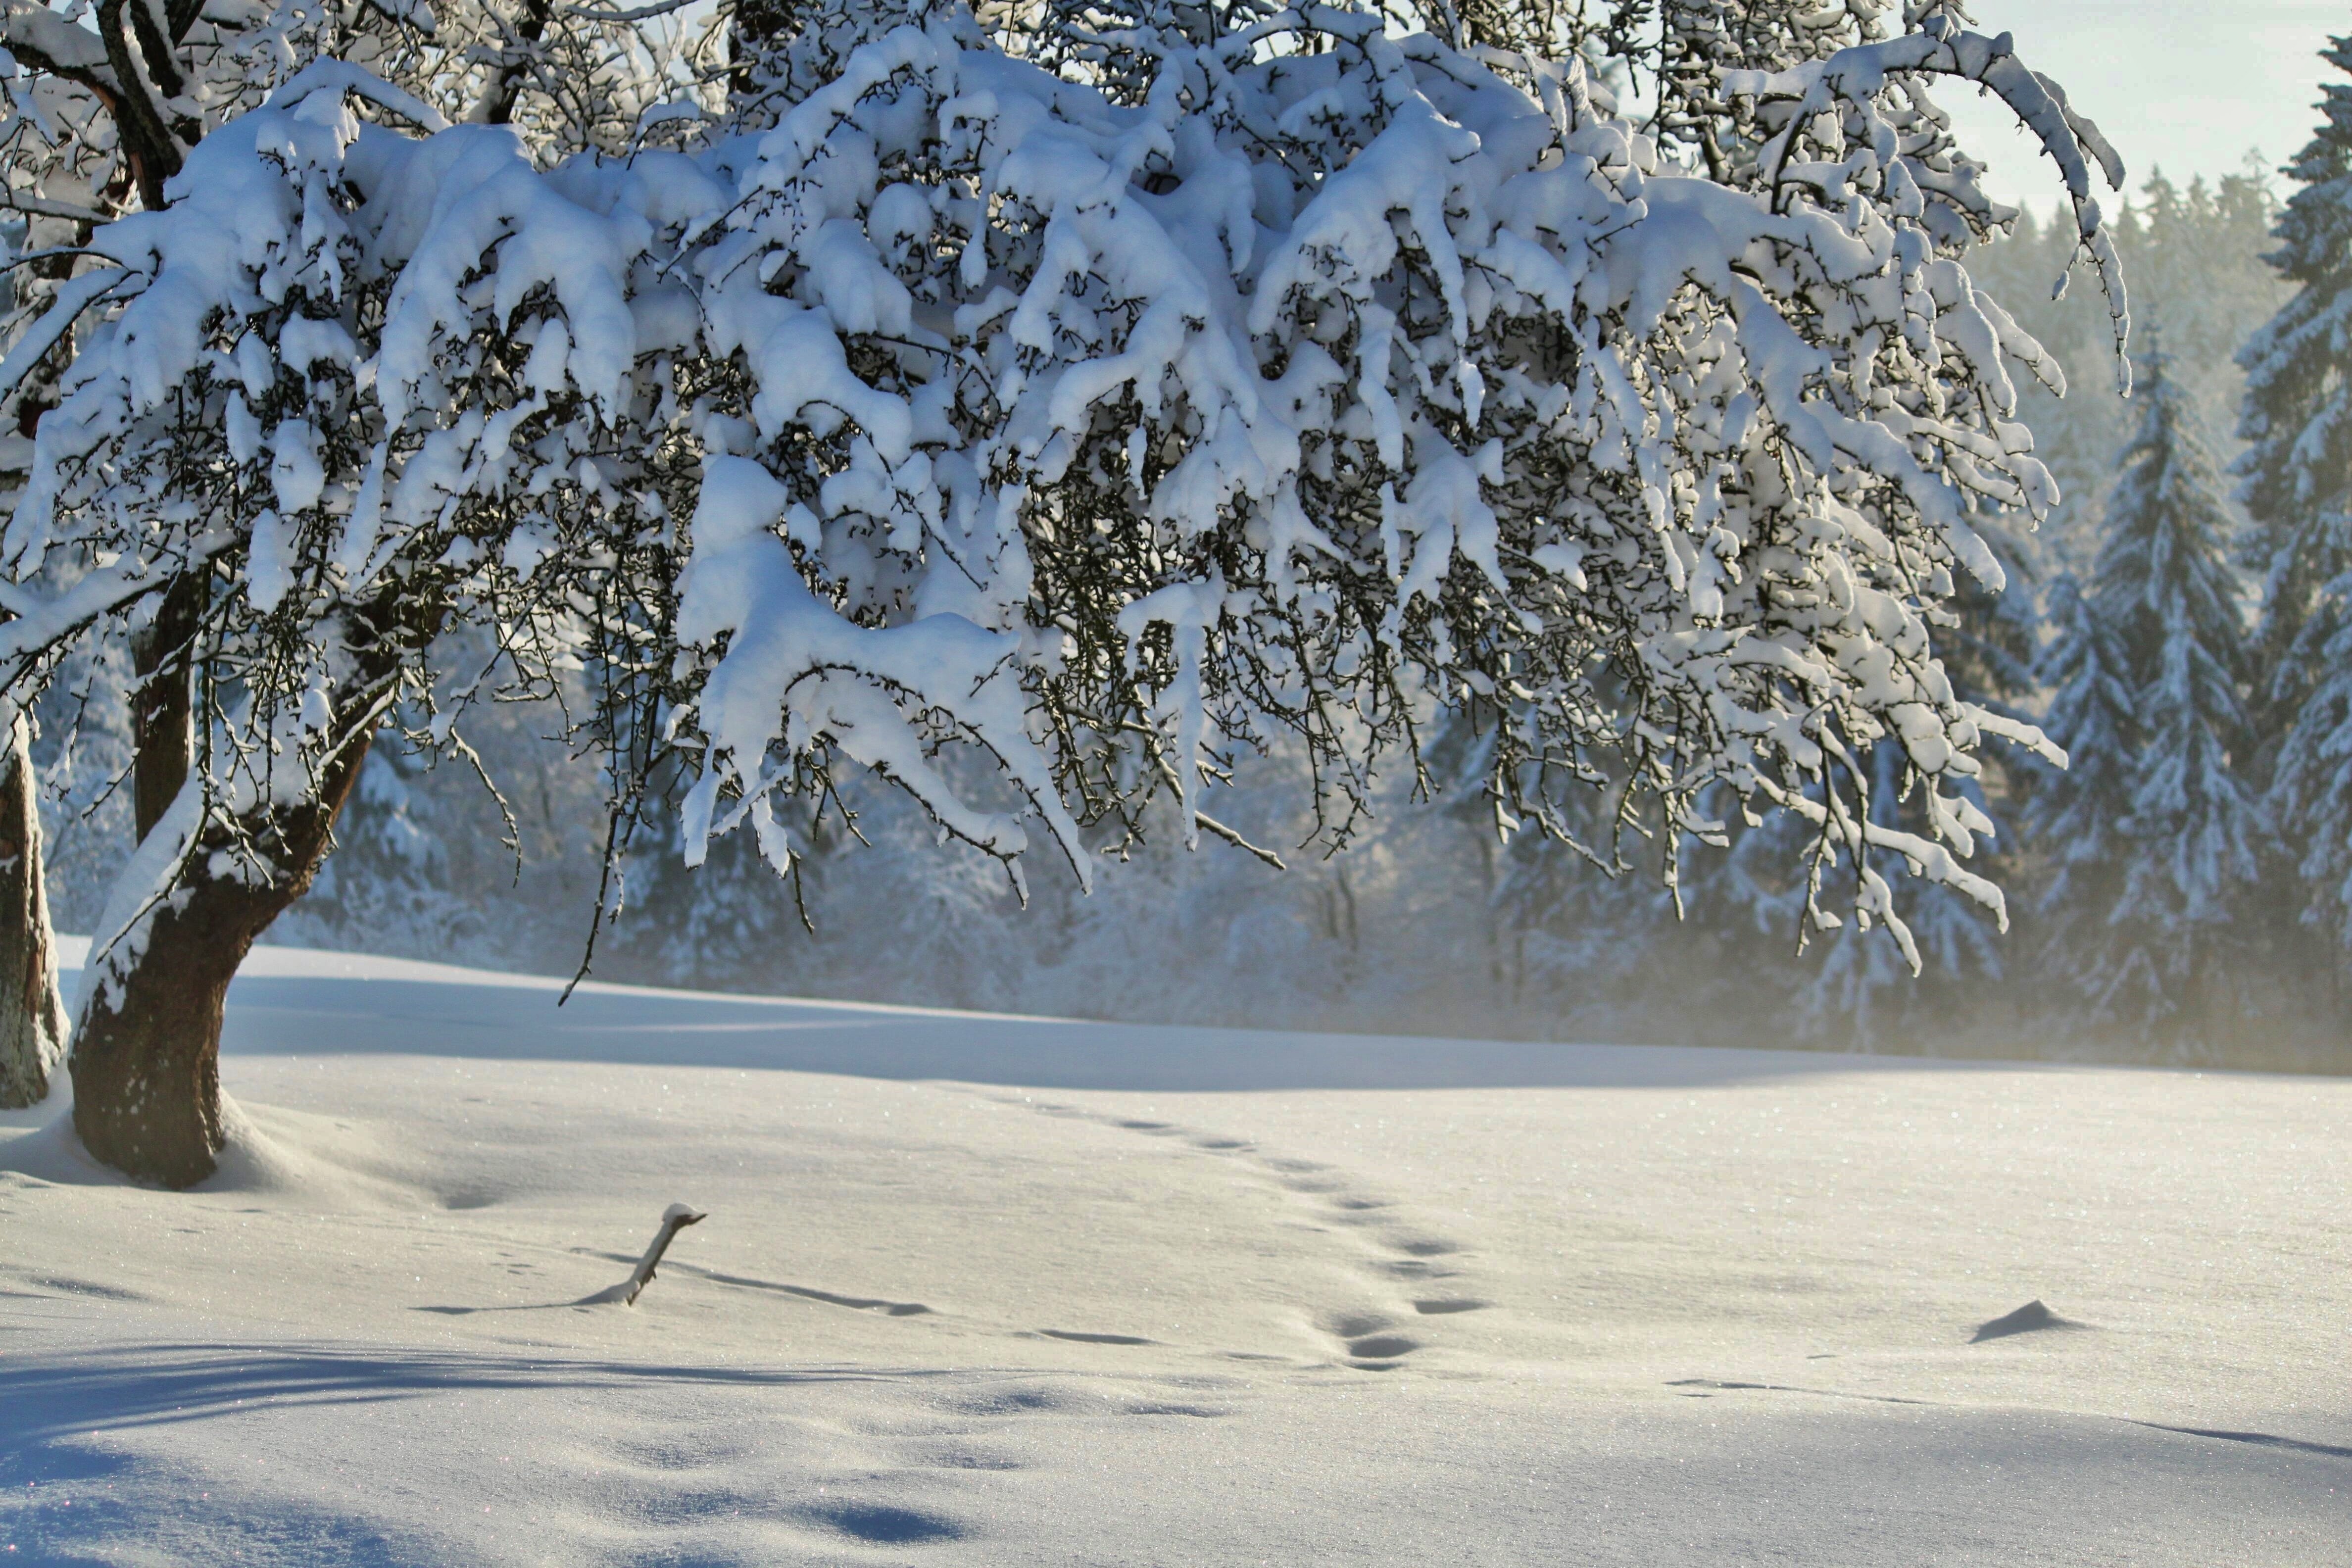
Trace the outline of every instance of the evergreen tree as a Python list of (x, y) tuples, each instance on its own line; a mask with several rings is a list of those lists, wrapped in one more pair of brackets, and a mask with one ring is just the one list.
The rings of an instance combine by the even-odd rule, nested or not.
[(2121, 829), (2128, 812), (2137, 739), (2133, 682), (2122, 640), (2071, 574), (2053, 584), (2047, 614), (2053, 635), (2037, 662), (2036, 675), (2052, 695), (2042, 727), (2069, 752), (2066, 770), (2042, 769), (2024, 817), (2025, 838), (2046, 852), (2046, 870), (2035, 912), (2049, 922), (2058, 948), (2044, 960), (2060, 968), (2080, 935), (2069, 915), (2110, 909), (2121, 889), (2123, 866), (2134, 849)]
[[(2273, 230), (2280, 247), (2266, 259), (2298, 291), (2248, 340), (2238, 356), (2247, 380), (2240, 433), (2252, 446), (2234, 466), (2243, 480), (2239, 495), (2254, 525), (2247, 542), (2248, 561), (2262, 578), (2264, 605), (2256, 641), (2256, 695), (2267, 747), (2280, 747), (2311, 697), (2317, 670), (2304, 634), (2315, 617), (2340, 619), (2341, 610), (2322, 612), (2322, 603), (2352, 560), (2347, 550), (2347, 516), (2352, 503), (2352, 84), (2323, 85), (2322, 126), (2286, 173), (2302, 187), (2288, 199)], [(2334, 37), (2321, 58), (2352, 73), (2352, 36)]]
[(2352, 952), (2352, 572), (2326, 583), (2285, 658), (2285, 667), (2308, 673), (2309, 683), (2278, 743), (2267, 798), (2284, 843), (2300, 847), (2299, 874), (2304, 884), (2302, 922), (2324, 934), (2340, 956)]
[[(2339, 952), (2352, 946), (2352, 84), (2324, 85), (2321, 127), (2288, 173), (2302, 187), (2288, 200), (2274, 230), (2280, 247), (2267, 259), (2297, 291), (2241, 351), (2248, 379), (2241, 431), (2252, 444), (2238, 464), (2243, 501), (2253, 522), (2248, 557), (2263, 580), (2263, 616), (2256, 643), (2256, 698), (2272, 809), (2286, 842), (2300, 847), (2303, 921), (2325, 933)], [(2321, 54), (2339, 69), (2352, 71), (2352, 37), (2338, 37)]]
[[(2245, 172), (2178, 187), (2159, 171), (2152, 172), (2114, 222), (2116, 246), (2130, 278), (2135, 311), (2165, 321), (2177, 379), (2189, 388), (2210, 429), (2233, 426), (2245, 380), (2233, 357), (2240, 346), (2292, 293), (2263, 259), (2278, 207), (2259, 154), (2249, 153)], [(2035, 552), (2052, 568), (2090, 576), (2116, 454), (2132, 435), (2136, 410), (2109, 393), (2095, 372), (2110, 350), (2105, 309), (2094, 291), (2074, 289), (2053, 300), (2050, 287), (2074, 250), (2070, 223), (2040, 223), (2030, 210), (2020, 216), (2010, 236), (1968, 260), (1972, 283), (2001, 301), (2068, 373), (2075, 384), (2063, 398), (2030, 377), (2020, 380), (2020, 415), (2059, 486), (2061, 500), (2035, 535)], [(2234, 438), (2221, 447), (2224, 458), (2237, 455)]]
[(2057, 854), (2060, 872), (2046, 895), (2062, 975), (2087, 994), (2095, 1021), (2151, 1030), (2179, 1055), (2200, 1056), (2211, 1049), (2231, 996), (2231, 963), (2249, 943), (2246, 893), (2259, 875), (2266, 830), (2263, 805), (2240, 771), (2251, 729), (2241, 690), (2248, 655), (2227, 543), (2231, 527), (2218, 476), (2189, 395), (2159, 351), (2141, 358), (2144, 412), (2110, 501), (2093, 596), (2061, 594), (2062, 633), (2043, 662), (2047, 679), (2059, 689), (2047, 726), (2073, 758), (2070, 772), (2045, 791), (2036, 826)]

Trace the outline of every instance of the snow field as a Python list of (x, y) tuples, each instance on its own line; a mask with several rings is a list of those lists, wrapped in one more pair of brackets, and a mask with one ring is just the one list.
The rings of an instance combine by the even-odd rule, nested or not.
[[(1160, 1029), (593, 987), (554, 1010), (552, 984), (413, 963), (262, 949), (234, 993), (224, 1077), (247, 1126), (242, 1151), (205, 1190), (173, 1196), (105, 1182), (29, 1112), (0, 1123), (0, 1538), (22, 1562), (189, 1563), (2316, 1563), (2352, 1535), (2352, 1422), (2343, 1394), (2347, 1084), (2330, 1080), (1945, 1064), (1786, 1053), (1517, 1046)], [(625, 1277), (672, 1200), (703, 1208), (635, 1309), (574, 1304)], [(2070, 1325), (1969, 1343), (1975, 1327), (2038, 1297)]]

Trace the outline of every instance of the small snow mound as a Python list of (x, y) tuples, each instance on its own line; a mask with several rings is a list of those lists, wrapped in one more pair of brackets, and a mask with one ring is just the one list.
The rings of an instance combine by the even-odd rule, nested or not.
[(218, 1157), (215, 1174), (196, 1184), (195, 1190), (209, 1193), (293, 1194), (317, 1184), (320, 1165), (299, 1145), (286, 1146), (263, 1131), (243, 1108), (224, 1093), (222, 1097), (222, 1120), (226, 1142)]
[(192, 1190), (206, 1194), (235, 1194), (272, 1197), (306, 1209), (343, 1209), (415, 1205), (416, 1195), (397, 1184), (353, 1169), (353, 1163), (369, 1163), (367, 1140), (347, 1121), (268, 1107), (245, 1108), (224, 1093), (222, 1102), (226, 1144), (219, 1155), (216, 1172)]
[[(369, 1163), (366, 1139), (348, 1122), (269, 1108), (248, 1110), (224, 1094), (221, 1106), (226, 1141), (214, 1174), (190, 1189), (207, 1195), (230, 1194), (274, 1198), (298, 1208), (330, 1210), (414, 1205), (415, 1196), (396, 1184), (352, 1168), (352, 1163)], [(70, 1083), (60, 1075), (60, 1085), (37, 1111), (42, 1119), (28, 1130), (0, 1142), (0, 1169), (53, 1184), (77, 1186), (133, 1186), (141, 1184), (100, 1162), (84, 1145), (74, 1126)]]
[(2085, 1326), (2059, 1317), (2040, 1300), (2036, 1299), (2009, 1313), (1979, 1325), (1971, 1338), (1971, 1343), (2044, 1330), (2078, 1328)]
[(37, 1110), (46, 1114), (40, 1124), (0, 1144), (0, 1169), (62, 1186), (132, 1185), (128, 1178), (100, 1163), (86, 1150), (73, 1126), (70, 1089), (56, 1089)]

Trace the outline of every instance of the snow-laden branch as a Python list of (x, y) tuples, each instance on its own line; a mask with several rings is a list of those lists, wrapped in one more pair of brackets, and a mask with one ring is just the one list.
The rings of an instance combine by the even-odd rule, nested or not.
[(2131, 384), (2128, 303), (2119, 261), (2092, 189), (2090, 165), (2095, 161), (2111, 191), (2122, 193), (2126, 175), (2121, 160), (2094, 121), (2073, 111), (2060, 85), (2021, 63), (2010, 33), (1991, 38), (1963, 31), (1945, 15), (1927, 17), (1917, 33), (1856, 47), (1788, 71), (1725, 70), (1717, 74), (1727, 97), (1769, 102), (1783, 127), (1764, 150), (1776, 192), (1790, 178), (1791, 159), (1800, 142), (1811, 132), (1817, 117), (1837, 110), (1859, 121), (1854, 132), (1881, 164), (1896, 163), (1899, 134), (1872, 102), (1896, 72), (1948, 76), (1981, 84), (2000, 98), (2060, 170), (2074, 218), (2080, 255), (2090, 259), (2107, 298), (2116, 346), (2117, 390), (2127, 396)]
[[(508, 129), (468, 124), (413, 136), (358, 116), (360, 101), (432, 126), (425, 106), (324, 63), (196, 146), (171, 207), (101, 228), (90, 247), (149, 279), (135, 299), (105, 295), (7, 538), (21, 574), (63, 546), (84, 583), (131, 585), (184, 572), (214, 535), (205, 654), (278, 724), (366, 652), (432, 701), (434, 634), (454, 619), (487, 623), (530, 681), (583, 670), (599, 691), (583, 734), (614, 761), (616, 812), (682, 762), (688, 853), (745, 822), (780, 869), (793, 861), (790, 807), (817, 807), (853, 763), (906, 788), (950, 835), (1017, 867), (1034, 821), (1085, 879), (1088, 821), (1137, 829), (1153, 795), (1172, 794), (1181, 833), (1228, 837), (1202, 795), (1229, 750), (1293, 735), (1352, 813), (1373, 765), (1448, 707), (1483, 714), (1496, 821), (1565, 833), (1555, 791), (1605, 782), (1675, 839), (1712, 787), (1811, 824), (1813, 868), (1850, 864), (1863, 910), (1900, 931), (1882, 859), (1999, 909), (1999, 892), (1962, 864), (1990, 826), (1967, 795), (1982, 735), (2040, 741), (1955, 697), (1928, 631), (1958, 572), (2000, 585), (1982, 517), (2046, 512), (2056, 491), (2020, 425), (2009, 364), (2062, 384), (2050, 357), (1968, 279), (1979, 195), (1936, 158), (1922, 83), (1942, 74), (1991, 86), (2059, 160), (2089, 253), (2112, 258), (2087, 183), (2105, 143), (2000, 41), (1937, 26), (1773, 73), (1725, 72), (1726, 133), (1760, 148), (1753, 181), (1688, 173), (1607, 106), (1583, 65), (1389, 33), (1370, 13), (1298, 6), (1202, 40), (1171, 15), (1121, 35), (1146, 78), (1055, 74), (1008, 53), (962, 10), (939, 5), (824, 33), (824, 70), (782, 69), (774, 123), (736, 121), (686, 151), (538, 164)], [(1905, 827), (1872, 815), (1860, 752), (1896, 747), (1914, 785)], [(91, 624), (22, 582), (13, 668), (34, 670), (43, 626)], [(295, 723), (281, 748), (323, 756), (331, 729)]]

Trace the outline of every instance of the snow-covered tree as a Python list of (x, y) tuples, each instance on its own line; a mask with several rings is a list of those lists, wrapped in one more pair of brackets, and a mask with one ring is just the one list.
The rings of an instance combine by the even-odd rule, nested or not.
[(2142, 417), (2111, 499), (2093, 596), (2061, 595), (2059, 636), (2043, 666), (2057, 694), (2045, 728), (2069, 752), (2076, 770), (2046, 784), (2036, 826), (2058, 869), (2045, 898), (2060, 954), (2102, 1022), (2150, 1030), (2189, 1056), (2209, 1047), (2238, 997), (2231, 962), (2253, 947), (2249, 929), (2269, 828), (2260, 799), (2241, 771), (2251, 734), (2242, 692), (2248, 661), (2238, 582), (2230, 564), (2231, 526), (2219, 478), (2189, 396), (2159, 351), (2142, 357)]
[[(2256, 638), (2258, 707), (2270, 744), (2279, 744), (2303, 707), (2323, 667), (2312, 660), (2317, 647), (2299, 645), (2332, 584), (2352, 565), (2352, 84), (2322, 84), (2322, 126), (2285, 173), (2297, 184), (2275, 223), (2276, 249), (2267, 259), (2297, 291), (2245, 343), (2238, 357), (2247, 377), (2240, 434), (2251, 444), (2235, 467), (2242, 479), (2239, 496), (2254, 525), (2248, 545), (2249, 559), (2261, 579), (2263, 610)], [(2334, 38), (2321, 57), (2340, 70), (2352, 71), (2352, 36)]]
[[(2268, 174), (2251, 153), (2246, 170), (2179, 186), (2155, 170), (2110, 219), (2116, 247), (2130, 278), (2135, 313), (2163, 319), (2176, 377), (2190, 389), (2210, 431), (2230, 431), (2236, 425), (2245, 377), (2233, 358), (2249, 337), (2289, 296), (2263, 258), (2278, 208)], [(2113, 459), (2135, 430), (2137, 411), (2127, 400), (2099, 395), (2098, 388), (2062, 398), (2032, 385), (2021, 389), (2021, 412), (2064, 497), (2030, 542), (2031, 552), (2051, 569), (2087, 577), (2096, 555), (2107, 493), (2116, 477)], [(2066, 365), (2095, 363), (2109, 335), (2104, 310), (2093, 291), (2076, 289), (2053, 300), (2047, 284), (2073, 248), (2071, 220), (2042, 223), (2029, 210), (2008, 236), (1987, 247), (1970, 266), (1977, 286), (2009, 302), (2019, 321)], [(2241, 447), (2233, 437), (2218, 445), (2232, 459)], [(2022, 602), (2011, 595), (2003, 604), (2013, 614)]]
[[(1990, 825), (1966, 793), (1982, 736), (2041, 737), (1956, 695), (1928, 629), (1959, 574), (2000, 580), (1975, 516), (2048, 508), (2009, 365), (2054, 379), (2049, 356), (1969, 281), (1961, 257), (2000, 220), (1927, 95), (1938, 76), (1987, 86), (2056, 159), (2123, 331), (2122, 289), (2089, 184), (2113, 154), (2009, 48), (1930, 15), (1918, 29), (1769, 69), (1716, 68), (1717, 147), (1748, 149), (1721, 177), (1665, 160), (1586, 69), (1325, 7), (1146, 12), (1114, 40), (1133, 68), (1045, 70), (954, 7), (828, 12), (738, 68), (745, 117), (681, 151), (579, 155), (543, 170), (509, 128), (456, 125), (415, 94), (323, 59), (194, 146), (164, 206), (94, 231), (90, 334), (38, 430), (31, 481), (8, 529), (0, 686), (27, 692), (78, 643), (123, 640), (137, 664), (139, 845), (97, 939), (74, 1050), (77, 1127), (103, 1159), (171, 1184), (201, 1178), (220, 1144), (214, 1060), (221, 994), (250, 941), (314, 879), (377, 730), (402, 715), (418, 746), (457, 745), (467, 705), (488, 696), (581, 691), (577, 736), (607, 771), (615, 856), (667, 776), (682, 773), (685, 858), (740, 825), (779, 869), (851, 772), (880, 774), (1015, 878), (1037, 841), (1088, 880), (1095, 825), (1120, 836), (1171, 805), (1185, 837), (1216, 829), (1203, 794), (1235, 752), (1285, 737), (1310, 759), (1326, 836), (1342, 842), (1381, 761), (1473, 700), (1496, 709), (1487, 787), (1522, 831), (1571, 834), (1562, 792), (1613, 791), (1612, 820), (1674, 839), (1702, 795), (1798, 818), (1808, 920), (1837, 902), (1903, 936), (1887, 874), (1909, 871), (1999, 909), (1999, 890), (1962, 864)], [(1899, 748), (1903, 826), (1870, 809), (1874, 747)], [(494, 634), (490, 668), (449, 657), (469, 626)], [(793, 52), (819, 46), (837, 68), (816, 82)]]
[[(2242, 498), (2255, 524), (2249, 554), (2263, 577), (2263, 603), (2256, 646), (2256, 705), (2270, 775), (2269, 798), (2284, 844), (2299, 847), (2305, 921), (2328, 936), (2339, 953), (2352, 949), (2352, 84), (2323, 85), (2323, 124), (2287, 173), (2298, 185), (2277, 221), (2272, 265), (2298, 290), (2246, 344), (2240, 357), (2248, 374), (2242, 433), (2252, 443), (2238, 463)], [(2352, 37), (2334, 37), (2322, 57), (2341, 70), (2352, 70)]]
[[(674, 5), (625, 14), (541, 0), (456, 0), (439, 9), (408, 0), (357, 0), (328, 5), (267, 0), (78, 3), (59, 9), (38, 0), (0, 0), (0, 77), (9, 99), (0, 127), (0, 209), (19, 216), (7, 235), (8, 308), (0, 316), (0, 500), (13, 506), (32, 461), (39, 422), (58, 404), (88, 319), (123, 279), (88, 246), (96, 225), (162, 205), (194, 146), (313, 62), (328, 58), (415, 87), (453, 116), (521, 127), (541, 157), (554, 158), (592, 146), (624, 148), (659, 104), (696, 81), (691, 62), (712, 56), (713, 31), (650, 34), (636, 23)], [(45, 925), (3, 962), (44, 973), (54, 967)], [(46, 915), (37, 832), (26, 840), (26, 880), (37, 892), (26, 908)], [(45, 1018), (62, 1011), (52, 983), (46, 1001), (27, 993), (26, 1016)], [(138, 822), (142, 834), (156, 807), (148, 798)], [(30, 773), (17, 773), (7, 786), (31, 788)], [(166, 703), (165, 728), (177, 723), (175, 706)]]
[[(408, 89), (449, 120), (516, 125), (538, 157), (548, 162), (593, 147), (619, 152), (671, 121), (698, 118), (719, 42), (715, 23), (693, 29), (665, 20), (683, 0), (618, 9), (539, 0), (266, 0), (83, 1), (57, 9), (43, 0), (0, 0), (0, 76), (10, 100), (0, 131), (0, 210), (20, 215), (13, 310), (0, 316), (0, 346), (9, 350), (16, 373), (0, 390), (0, 412), (25, 437), (56, 399), (54, 382), (73, 352), (70, 335), (107, 268), (77, 268), (92, 226), (142, 208), (158, 208), (193, 146), (317, 60), (334, 59)], [(0, 476), (22, 466), (0, 449)]]
[(2075, 942), (2101, 929), (2121, 889), (2121, 875), (2135, 848), (2125, 833), (2139, 742), (2139, 687), (2117, 628), (2101, 616), (2095, 599), (2069, 574), (2052, 584), (2046, 610), (2050, 635), (2037, 659), (2036, 673), (2050, 697), (2041, 722), (2045, 732), (2067, 752), (2066, 766), (2048, 769), (2036, 780), (2024, 820), (2024, 837), (2046, 857), (2037, 910), (2051, 921), (2053, 967), (2067, 968)]
[(2280, 841), (2297, 852), (2296, 870), (2302, 880), (2301, 919), (2332, 946), (2339, 966), (2352, 951), (2352, 573), (2324, 583), (2286, 657), (2289, 665), (2310, 673), (2295, 683), (2301, 697), (2273, 755), (2266, 801), (2276, 823)]

